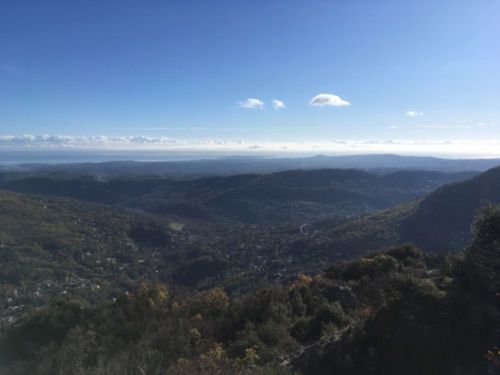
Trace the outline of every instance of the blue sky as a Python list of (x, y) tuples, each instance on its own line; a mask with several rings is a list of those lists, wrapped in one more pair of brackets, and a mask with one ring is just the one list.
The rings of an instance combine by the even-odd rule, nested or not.
[[(171, 138), (189, 141), (227, 140), (250, 142), (287, 142), (339, 140), (475, 141), (500, 140), (500, 3), (496, 0), (454, 1), (320, 0), (260, 0), (80, 1), (19, 1), (2, 2), (0, 9), (0, 134), (8, 144), (6, 136), (43, 135)], [(311, 106), (311, 99), (320, 94), (331, 94), (339, 97), (326, 97), (326, 104), (351, 104)], [(286, 107), (274, 110), (272, 100), (280, 100)]]

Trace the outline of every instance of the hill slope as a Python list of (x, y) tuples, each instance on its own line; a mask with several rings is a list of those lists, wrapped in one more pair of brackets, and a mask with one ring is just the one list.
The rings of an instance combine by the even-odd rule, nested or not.
[(432, 193), (418, 205), (414, 213), (403, 223), (401, 235), (405, 239), (416, 243), (430, 251), (451, 251), (459, 247), (463, 247), (470, 238), (470, 230), (474, 217), (482, 206), (488, 203), (500, 203), (500, 168), (495, 168), (469, 180), (452, 184), (441, 188)]
[(47, 300), (75, 292), (91, 300), (109, 298), (133, 286), (141, 279), (164, 280), (167, 276), (164, 269), (169, 255), (180, 249), (177, 234), (167, 228), (165, 224), (143, 215), (132, 214), (106, 206), (67, 199), (32, 196), (0, 191), (0, 259), (2, 266), (0, 272), (0, 312), (4, 318), (12, 317), (28, 306), (44, 305)]
[(313, 238), (303, 242), (307, 244), (317, 243), (322, 252), (331, 256), (337, 251), (347, 252), (353, 254), (360, 251), (371, 250), (404, 242), (412, 242), (428, 252), (448, 252), (463, 248), (470, 239), (470, 229), (474, 217), (483, 205), (490, 203), (500, 203), (500, 168), (495, 168), (467, 180), (446, 185), (433, 192), (423, 199), (397, 206), (387, 210), (364, 216), (333, 228), (325, 229), (325, 225), (318, 223), (313, 227), (319, 228)]

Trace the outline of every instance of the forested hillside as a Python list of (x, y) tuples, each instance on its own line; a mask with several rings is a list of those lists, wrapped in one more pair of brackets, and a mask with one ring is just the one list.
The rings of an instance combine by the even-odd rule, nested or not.
[[(102, 201), (133, 202), (136, 195), (143, 199), (142, 193), (162, 187), (156, 195), (167, 194), (171, 197), (192, 197), (191, 203), (198, 200), (226, 202), (229, 208), (240, 214), (234, 200), (267, 191), (275, 203), (283, 199), (283, 207), (296, 214), (296, 206), (282, 196), (286, 192), (307, 191), (310, 197), (318, 189), (336, 190), (339, 183), (346, 192), (377, 190), (379, 195), (388, 193), (392, 181), (396, 180), (402, 195), (424, 190), (445, 175), (430, 173), (427, 182), (413, 183), (427, 174), (403, 172), (380, 176), (354, 171), (336, 171), (286, 172), (264, 176), (248, 175), (179, 181), (161, 179), (100, 182), (90, 179), (68, 180), (41, 179), (44, 183), (35, 187), (45, 186), (47, 194), (73, 193), (79, 200), (4, 192), (0, 194), (1, 216), (0, 239), (3, 268), (0, 274), (2, 282), (2, 317), (6, 322), (32, 306), (41, 306), (54, 297), (64, 294), (83, 296), (91, 300), (110, 299), (125, 291), (130, 291), (142, 280), (167, 282), (171, 284), (201, 290), (219, 285), (231, 293), (240, 293), (270, 282), (286, 282), (300, 272), (318, 272), (331, 262), (365, 254), (369, 251), (406, 242), (414, 242), (425, 251), (442, 252), (463, 248), (468, 238), (466, 234), (474, 215), (484, 201), (499, 202), (500, 180), (497, 169), (466, 181), (445, 186), (422, 200), (403, 204), (390, 209), (353, 219), (334, 215), (326, 221), (256, 226), (224, 220), (225, 225), (221, 226), (208, 220), (190, 219), (173, 213), (154, 215), (124, 208), (122, 204), (106, 205), (88, 202), (89, 198)], [(266, 199), (253, 195), (253, 206), (260, 207)], [(16, 180), (17, 187), (27, 186), (37, 180)], [(449, 205), (463, 209), (459, 212), (451, 210)], [(272, 193), (271, 186), (279, 187), (279, 192)], [(168, 194), (163, 189), (169, 183)], [(452, 241), (457, 235), (462, 241)], [(327, 203), (317, 203), (329, 208)], [(447, 244), (440, 247), (432, 244)]]
[(387, 208), (425, 195), (442, 185), (472, 177), (474, 173), (466, 172), (452, 174), (426, 171), (402, 171), (385, 174), (378, 174), (355, 170), (338, 170), (299, 170), (260, 175), (255, 174), (178, 180), (165, 177), (109, 178), (85, 175), (79, 176), (43, 175), (33, 176), (28, 173), (4, 174), (0, 184), (5, 189), (21, 192), (70, 197), (83, 200), (129, 207), (161, 215), (174, 215), (187, 220), (209, 220), (213, 223), (231, 223), (235, 221), (250, 224), (300, 224), (325, 218), (352, 216)]
[(299, 275), (293, 283), (260, 289), (238, 297), (229, 297), (220, 287), (192, 295), (172, 292), (166, 285), (142, 285), (134, 293), (120, 296), (116, 301), (94, 306), (81, 299), (61, 300), (31, 315), (3, 335), (0, 344), (1, 361), (4, 372), (11, 374), (35, 373), (40, 374), (84, 373), (127, 374), (289, 374), (293, 373), (314, 374), (484, 374), (498, 371), (500, 335), (499, 267), (500, 261), (500, 208), (489, 207), (479, 216), (474, 227), (474, 240), (466, 252), (445, 257), (424, 254), (414, 246), (404, 245), (373, 253), (355, 260), (337, 263), (322, 273), (314, 276)]
[(474, 217), (484, 204), (500, 202), (500, 168), (495, 168), (470, 179), (446, 185), (438, 189), (422, 199), (399, 205), (389, 209), (371, 214), (337, 225), (329, 225), (329, 221), (314, 223), (310, 229), (311, 233), (310, 239), (300, 241), (307, 246), (311, 245), (316, 249), (320, 249), (323, 254), (333, 257), (337, 251), (362, 254), (367, 248), (371, 250), (405, 242), (413, 242), (426, 251), (437, 253), (444, 253), (464, 248), (471, 239), (470, 230)]
[(77, 290), (91, 300), (107, 298), (123, 291), (123, 287), (133, 285), (140, 277), (159, 281), (155, 270), (164, 254), (159, 254), (158, 247), (168, 253), (174, 251), (176, 245), (169, 232), (158, 227), (150, 227), (146, 217), (133, 216), (110, 207), (64, 199), (39, 196), (29, 196), (5, 192), (0, 192), (0, 257), (2, 265), (0, 273), (0, 304), (2, 317), (8, 319), (21, 311), (34, 306), (46, 304), (50, 299), (62, 297)]
[(488, 203), (500, 203), (500, 168), (495, 168), (483, 173), (475, 178), (452, 184), (436, 190), (419, 203), (414, 213), (404, 223), (402, 229), (402, 235), (404, 239), (416, 243), (430, 251), (442, 252), (451, 251), (466, 244), (470, 237), (470, 229), (473, 218), (480, 207)]

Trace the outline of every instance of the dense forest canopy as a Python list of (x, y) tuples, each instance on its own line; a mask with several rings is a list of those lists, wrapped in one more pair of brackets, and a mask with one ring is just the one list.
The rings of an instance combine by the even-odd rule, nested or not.
[(0, 348), (3, 369), (9, 373), (72, 374), (168, 373), (173, 374), (283, 374), (296, 372), (306, 374), (402, 374), (481, 374), (495, 368), (500, 322), (500, 271), (500, 208), (491, 206), (484, 209), (475, 221), (473, 241), (465, 252), (446, 256), (427, 255), (413, 245), (403, 245), (376, 252), (354, 260), (336, 263), (322, 273), (313, 276), (299, 275), (294, 282), (261, 289), (231, 298), (222, 288), (213, 288), (193, 295), (171, 290), (163, 284), (143, 284), (132, 293), (120, 295), (115, 301), (93, 305), (81, 298), (60, 299), (24, 318), (4, 333)]

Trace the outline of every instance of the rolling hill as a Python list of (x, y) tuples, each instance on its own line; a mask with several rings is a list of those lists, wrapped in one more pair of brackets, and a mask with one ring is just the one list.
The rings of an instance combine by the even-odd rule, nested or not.
[(328, 228), (328, 222), (322, 223), (315, 223), (310, 229), (311, 237), (300, 241), (300, 244), (307, 248), (313, 247), (326, 257), (335, 258), (335, 254), (358, 254), (362, 252), (406, 242), (412, 242), (426, 251), (438, 253), (443, 253), (463, 249), (471, 238), (470, 230), (475, 216), (481, 207), (489, 203), (496, 204), (500, 202), (500, 168), (494, 168), (470, 179), (445, 185), (421, 199), (368, 215), (337, 225)]
[(122, 206), (162, 215), (174, 215), (187, 220), (208, 220), (212, 222), (237, 222), (251, 224), (269, 224), (286, 223), (299, 224), (331, 217), (344, 217), (376, 211), (423, 196), (444, 184), (465, 179), (475, 174), (469, 172), (447, 173), (424, 171), (401, 171), (385, 174), (379, 174), (356, 170), (332, 169), (298, 170), (259, 175), (255, 174), (189, 179), (176, 179), (160, 177), (110, 179), (87, 176), (71, 177), (65, 176), (20, 174), (14, 176), (6, 174), (0, 181), (0, 186), (12, 191), (70, 197), (83, 200)]

